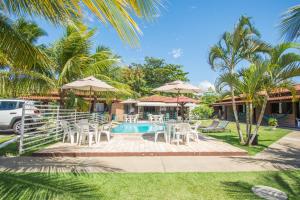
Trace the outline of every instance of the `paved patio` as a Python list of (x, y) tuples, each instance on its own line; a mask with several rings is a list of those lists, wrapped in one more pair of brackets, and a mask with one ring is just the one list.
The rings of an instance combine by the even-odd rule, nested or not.
[(133, 156), (127, 157), (49, 157), (0, 157), (0, 171), (34, 172), (71, 172), (75, 173), (102, 172), (226, 172), (275, 170), (300, 169), (300, 133), (298, 130), (287, 135), (272, 145), (264, 151), (254, 156), (153, 156), (137, 157)]
[(131, 135), (114, 135), (112, 139), (107, 143), (106, 138), (102, 138), (100, 144), (95, 144), (91, 147), (85, 146), (79, 146), (75, 144), (63, 143), (57, 143), (39, 151), (34, 154), (36, 156), (58, 156), (81, 157), (115, 156), (243, 156), (247, 155), (247, 152), (241, 149), (209, 137), (201, 136), (199, 138), (199, 142), (195, 142), (193, 141), (188, 144), (180, 144), (180, 145), (165, 143), (162, 138), (155, 144), (153, 135)]

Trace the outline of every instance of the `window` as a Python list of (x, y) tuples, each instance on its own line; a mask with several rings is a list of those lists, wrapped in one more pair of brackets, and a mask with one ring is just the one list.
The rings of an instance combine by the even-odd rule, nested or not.
[(282, 113), (285, 114), (292, 114), (292, 102), (283, 102), (282, 105)]
[(0, 110), (11, 110), (16, 109), (17, 103), (16, 101), (1, 101), (0, 104)]
[(271, 106), (271, 113), (274, 114), (278, 114), (279, 112), (279, 103), (272, 103), (270, 104)]
[(244, 109), (245, 111), (244, 106), (245, 105), (238, 105), (238, 112), (240, 113), (244, 113)]
[(24, 103), (25, 102), (19, 102), (18, 108), (22, 108)]
[[(293, 108), (292, 102), (281, 102), (283, 103), (271, 103), (271, 113), (274, 114), (292, 114), (293, 109), (292, 106)], [(281, 104), (281, 107), (280, 105)]]

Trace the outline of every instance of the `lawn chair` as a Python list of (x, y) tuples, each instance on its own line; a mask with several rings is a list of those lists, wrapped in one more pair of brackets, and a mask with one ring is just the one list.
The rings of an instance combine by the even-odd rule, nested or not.
[(211, 129), (216, 128), (219, 124), (220, 122), (217, 120), (213, 120), (213, 121), (209, 126), (205, 127), (200, 127), (200, 130), (207, 129)]
[(220, 121), (218, 125), (216, 127), (206, 128), (202, 129), (203, 134), (204, 133), (217, 132), (222, 132), (226, 131), (226, 128), (229, 123), (229, 121)]

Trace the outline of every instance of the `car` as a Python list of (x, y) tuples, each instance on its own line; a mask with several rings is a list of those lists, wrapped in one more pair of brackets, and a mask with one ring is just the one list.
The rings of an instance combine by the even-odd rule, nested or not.
[(20, 134), (21, 132), (21, 127), (22, 111), (23, 105), (30, 107), (30, 109), (26, 109), (25, 114), (26, 112), (26, 118), (29, 117), (32, 121), (36, 121), (37, 120), (40, 113), (38, 109), (34, 106), (39, 104), (39, 102), (34, 101), (30, 101), (18, 99), (0, 99), (0, 130), (13, 130), (16, 134)]

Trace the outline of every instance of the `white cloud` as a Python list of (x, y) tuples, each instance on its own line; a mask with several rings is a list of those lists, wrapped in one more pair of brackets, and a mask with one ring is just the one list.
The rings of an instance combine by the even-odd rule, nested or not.
[(207, 80), (203, 80), (205, 81), (201, 81), (199, 84), (199, 88), (203, 91), (208, 91), (206, 90), (211, 89), (215, 91), (215, 87), (214, 84), (213, 84)]
[(178, 49), (171, 49), (173, 50), (169, 53), (173, 56), (172, 57), (176, 59), (182, 56), (183, 52), (184, 51), (180, 48), (176, 48)]

